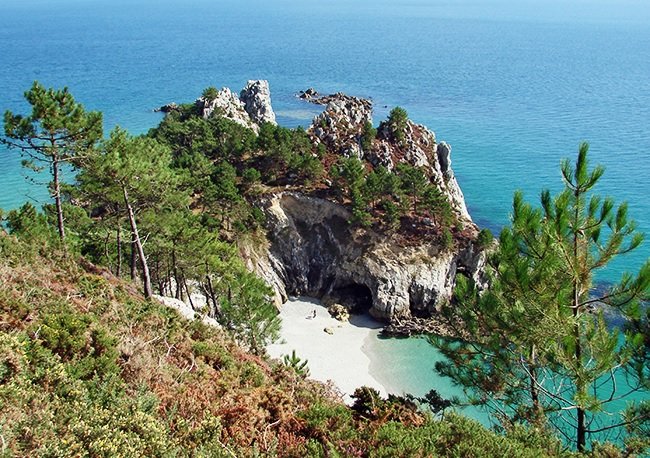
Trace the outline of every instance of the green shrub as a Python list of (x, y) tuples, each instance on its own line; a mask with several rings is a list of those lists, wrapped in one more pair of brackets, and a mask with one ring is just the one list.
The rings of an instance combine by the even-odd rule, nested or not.
[(310, 371), (307, 365), (309, 360), (303, 360), (297, 356), (294, 349), (290, 355), (284, 355), (282, 361), (284, 365), (290, 368), (295, 371), (299, 375), (305, 377), (309, 376)]
[(443, 248), (448, 250), (452, 248), (453, 248), (454, 244), (453, 236), (451, 232), (448, 228), (444, 228), (441, 235), (441, 244)]
[(483, 249), (488, 247), (493, 243), (494, 237), (492, 233), (488, 228), (483, 228), (485, 229), (481, 229), (477, 237), (476, 243), (478, 247)]
[(227, 369), (232, 367), (234, 363), (232, 356), (222, 347), (210, 341), (196, 341), (192, 343), (192, 349), (196, 355), (205, 361), (209, 365), (216, 369)]
[(243, 385), (249, 385), (254, 387), (258, 387), (262, 386), (265, 380), (265, 376), (258, 366), (250, 362), (246, 362), (242, 365), (240, 375), (240, 379)]

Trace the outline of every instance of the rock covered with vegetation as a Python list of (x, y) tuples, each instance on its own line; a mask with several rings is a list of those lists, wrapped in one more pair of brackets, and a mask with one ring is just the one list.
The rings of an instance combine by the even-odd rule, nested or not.
[(444, 142), (437, 143), (435, 134), (425, 126), (412, 122), (404, 109), (397, 107), (392, 110), (387, 120), (381, 122), (377, 130), (372, 125), (372, 101), (337, 93), (326, 96), (311, 96), (306, 99), (313, 103), (326, 104), (325, 110), (315, 118), (308, 131), (317, 144), (324, 143), (330, 149), (338, 152), (347, 157), (353, 156), (366, 161), (373, 167), (383, 167), (393, 172), (399, 164), (406, 164), (425, 170), (429, 180), (448, 196), (450, 205), (464, 221), (470, 224), (472, 221), (467, 209), (462, 192), (451, 167), (451, 146)]
[(269, 83), (264, 80), (250, 80), (240, 93), (239, 97), (228, 88), (218, 89), (211, 87), (206, 89), (200, 98), (196, 99), (196, 106), (202, 116), (207, 119), (212, 116), (222, 116), (256, 132), (259, 132), (259, 126), (265, 122), (276, 124), (274, 111), (271, 105)]
[[(482, 247), (476, 242), (478, 231), (467, 211), (463, 196), (451, 168), (449, 144), (437, 143), (434, 132), (409, 120), (406, 111), (397, 106), (376, 130), (372, 123), (372, 101), (339, 93), (323, 96), (312, 90), (302, 93), (307, 101), (326, 106), (307, 129), (286, 129), (269, 122), (253, 123), (265, 119), (263, 113), (272, 113), (267, 82), (249, 82), (238, 101), (231, 91), (208, 88), (194, 106), (182, 106), (167, 115), (152, 135), (170, 146), (194, 179), (195, 204), (203, 211), (208, 210), (201, 202), (210, 194), (200, 189), (207, 176), (199, 174), (206, 155), (219, 172), (209, 177), (220, 196), (215, 211), (223, 215), (226, 232), (240, 232), (254, 221), (240, 219), (247, 211), (266, 230), (265, 243), (235, 237), (250, 267), (273, 288), (278, 306), (290, 295), (303, 294), (339, 300), (348, 295), (377, 317), (387, 321), (431, 315), (450, 300), (457, 272), (462, 271), (481, 285)], [(260, 115), (245, 116), (244, 112), (251, 107)], [(232, 228), (229, 221), (233, 216), (238, 227)]]
[(484, 260), (481, 248), (474, 240), (478, 232), (467, 211), (462, 194), (451, 169), (450, 148), (446, 143), (437, 144), (434, 133), (424, 127), (413, 123), (403, 109), (396, 108), (378, 130), (372, 127), (372, 102), (340, 93), (320, 97), (315, 91), (306, 91), (308, 101), (325, 105), (324, 111), (316, 117), (306, 132), (313, 145), (312, 153), (323, 165), (310, 192), (309, 186), (291, 186), (289, 191), (265, 193), (258, 201), (265, 214), (268, 244), (258, 249), (245, 248), (250, 264), (275, 290), (277, 302), (281, 303), (290, 295), (309, 295), (334, 301), (351, 300), (363, 311), (369, 310), (375, 317), (388, 321), (408, 319), (415, 316), (430, 316), (451, 299), (456, 274), (460, 270), (481, 284), (481, 271)]

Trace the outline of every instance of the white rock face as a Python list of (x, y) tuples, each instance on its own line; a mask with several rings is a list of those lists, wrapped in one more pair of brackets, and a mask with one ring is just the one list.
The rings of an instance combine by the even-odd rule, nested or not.
[(253, 122), (259, 125), (266, 122), (276, 125), (276, 118), (271, 103), (270, 89), (268, 81), (264, 80), (249, 80), (247, 84), (240, 94), (240, 99), (244, 105), (244, 107)]
[(216, 320), (204, 314), (201, 314), (197, 312), (190, 306), (184, 302), (178, 299), (170, 297), (155, 295), (152, 297), (166, 306), (176, 310), (184, 317), (189, 320), (201, 319), (206, 324), (219, 328), (221, 327)]
[(327, 102), (325, 110), (314, 119), (312, 125), (308, 130), (316, 142), (323, 143), (333, 150), (338, 150), (348, 157), (355, 156), (361, 159), (362, 155), (360, 144), (360, 138), (365, 122), (372, 122), (372, 103), (367, 100), (339, 93), (325, 97), (314, 103)]
[(246, 110), (243, 102), (228, 88), (224, 88), (217, 92), (216, 98), (212, 99), (208, 99), (204, 97), (199, 98), (196, 103), (202, 111), (202, 116), (207, 119), (216, 113), (237, 123), (245, 127), (258, 131), (260, 127), (254, 124)]
[(268, 81), (264, 80), (249, 80), (245, 88), (240, 93), (239, 97), (228, 88), (222, 88), (214, 99), (209, 99), (205, 97), (201, 97), (195, 102), (201, 112), (202, 116), (206, 119), (217, 114), (233, 121), (258, 133), (260, 124), (264, 122), (270, 122), (276, 125), (275, 115), (271, 103), (270, 90)]
[(437, 145), (437, 154), (443, 185), (446, 190), (453, 208), (467, 221), (471, 221), (471, 217), (468, 212), (462, 191), (457, 181), (451, 168), (451, 146), (444, 142), (442, 142)]
[(307, 295), (366, 309), (377, 318), (386, 320), (417, 315), (426, 315), (438, 310), (443, 303), (451, 298), (457, 272), (460, 268), (470, 276), (478, 275), (483, 266), (483, 260), (470, 244), (455, 251), (446, 251), (433, 242), (426, 242), (414, 247), (399, 246), (391, 237), (358, 230), (348, 224), (350, 215), (343, 206), (321, 199), (288, 192), (274, 195), (263, 203), (267, 215), (269, 245), (258, 251), (256, 259), (248, 264), (275, 289), (278, 304), (285, 301), (288, 293), (292, 295)]

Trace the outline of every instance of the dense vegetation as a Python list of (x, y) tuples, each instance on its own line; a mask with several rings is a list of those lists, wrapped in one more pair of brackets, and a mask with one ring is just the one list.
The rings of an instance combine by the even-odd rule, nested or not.
[(370, 391), (360, 391), (354, 410), (342, 404), (328, 387), (305, 379), (300, 370), (247, 353), (232, 340), (231, 333), (194, 321), (185, 320), (173, 310), (143, 298), (133, 285), (116, 277), (108, 270), (62, 250), (55, 225), (46, 225), (45, 216), (25, 211), (10, 218), (13, 235), (0, 234), (0, 456), (226, 456), (380, 456), (508, 456), (519, 457), (564, 456), (560, 444), (523, 428), (514, 428), (505, 435), (493, 433), (471, 420), (449, 413), (441, 421), (415, 409), (413, 402), (405, 399), (382, 400)]
[[(25, 94), (33, 112), (25, 116), (6, 112), (4, 142), (27, 155), (25, 165), (37, 172), (50, 172), (53, 203), (40, 212), (29, 203), (2, 216), (5, 225), (0, 228), (0, 454), (23, 456), (467, 456), (571, 456), (560, 441), (549, 436), (547, 425), (522, 416), (504, 423), (502, 434), (492, 433), (473, 421), (445, 412), (448, 403), (433, 393), (425, 399), (394, 397), (384, 400), (369, 389), (358, 390), (352, 410), (340, 403), (328, 388), (305, 380), (305, 367), (294, 353), (282, 363), (264, 360), (264, 344), (277, 335), (279, 323), (268, 285), (247, 270), (239, 254), (238, 243), (262, 243), (264, 214), (256, 205), (259, 195), (279, 189), (294, 189), (334, 199), (350, 208), (353, 225), (393, 233), (429, 218), (435, 235), (450, 248), (461, 228), (445, 196), (422, 169), (400, 163), (393, 172), (315, 145), (306, 131), (263, 124), (257, 133), (217, 114), (204, 119), (193, 104), (179, 106), (145, 136), (134, 137), (118, 127), (103, 138), (100, 113), (86, 112), (67, 91), (46, 90), (37, 83)], [(217, 321), (221, 329), (185, 320), (150, 298), (156, 293), (190, 301), (197, 290), (208, 299), (202, 311)], [(396, 108), (383, 125), (398, 144), (403, 144), (407, 113)], [(647, 364), (640, 339), (630, 334), (636, 349), (631, 358), (646, 376)], [(372, 146), (378, 131), (366, 124), (359, 140), (365, 149)], [(596, 446), (593, 456), (618, 456), (615, 447)], [(489, 247), (492, 234), (482, 231), (476, 243)], [(72, 169), (77, 173), (74, 183), (61, 177)], [(546, 287), (568, 288), (558, 277)], [(609, 343), (601, 328), (587, 329)], [(465, 358), (466, 368), (480, 367), (476, 360)], [(624, 216), (616, 218), (615, 227), (625, 228)], [(642, 450), (638, 441), (628, 451)], [(578, 398), (575, 408), (587, 410)], [(215, 96), (209, 87), (203, 97)]]

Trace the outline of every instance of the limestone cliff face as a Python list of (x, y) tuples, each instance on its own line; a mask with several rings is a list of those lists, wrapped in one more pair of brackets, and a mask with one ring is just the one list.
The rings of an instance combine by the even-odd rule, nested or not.
[(374, 316), (387, 321), (414, 316), (429, 316), (451, 297), (456, 275), (460, 270), (471, 276), (479, 275), (484, 262), (482, 254), (475, 251), (471, 243), (453, 250), (444, 250), (435, 243), (424, 240), (417, 246), (400, 246), (393, 237), (354, 228), (348, 222), (350, 215), (344, 207), (329, 201), (292, 192), (284, 192), (266, 198), (260, 203), (268, 218), (268, 245), (258, 249), (256, 253), (249, 249), (248, 256), (250, 266), (274, 288), (278, 303), (284, 302), (288, 295), (309, 295), (367, 310)]

